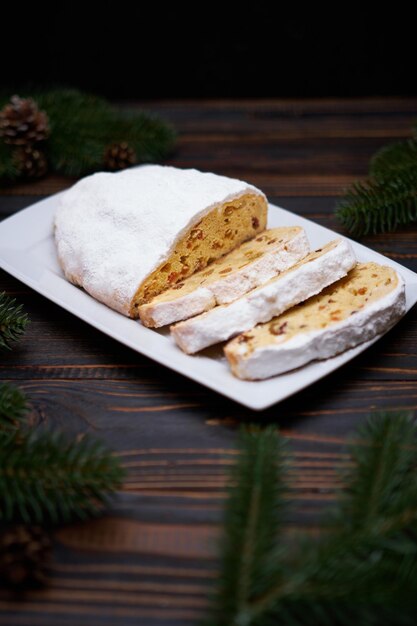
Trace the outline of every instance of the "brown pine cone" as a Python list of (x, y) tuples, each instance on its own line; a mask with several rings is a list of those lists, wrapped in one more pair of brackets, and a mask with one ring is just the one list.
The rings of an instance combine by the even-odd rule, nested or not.
[(121, 142), (119, 143), (114, 143), (107, 147), (104, 156), (104, 164), (106, 169), (114, 171), (125, 169), (137, 163), (135, 151), (131, 148), (127, 142)]
[(23, 590), (27, 588), (40, 587), (45, 585), (47, 581), (46, 575), (52, 552), (52, 543), (49, 534), (43, 529), (37, 526), (29, 526), (21, 524), (0, 529), (0, 580), (3, 585), (15, 590)]
[(48, 163), (45, 154), (40, 150), (31, 145), (24, 147), (16, 148), (13, 153), (13, 160), (22, 177), (28, 179), (38, 179), (44, 176), (48, 170)]
[(34, 143), (45, 140), (49, 134), (49, 122), (47, 114), (43, 111), (39, 110), (37, 105), (31, 98), (23, 99), (14, 94), (8, 104), (6, 104), (0, 112), (0, 134), (4, 139), (5, 143), (13, 145), (21, 146)]

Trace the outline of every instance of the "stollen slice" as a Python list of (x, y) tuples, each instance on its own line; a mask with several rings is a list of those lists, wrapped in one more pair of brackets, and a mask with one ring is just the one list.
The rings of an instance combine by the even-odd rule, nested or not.
[(225, 346), (225, 353), (234, 375), (240, 378), (252, 380), (267, 378), (298, 367), (316, 359), (326, 359), (364, 342), (389, 329), (405, 313), (405, 290), (403, 280), (393, 268), (370, 262), (357, 265), (348, 275), (326, 289), (321, 293), (272, 320), (236, 337)]
[(202, 314), (179, 323), (171, 327), (171, 332), (175, 341), (184, 352), (192, 354), (209, 346), (228, 339), (240, 333), (253, 328), (256, 324), (268, 321), (286, 310), (318, 293), (330, 284), (343, 277), (356, 263), (355, 255), (348, 241), (339, 239), (329, 243), (322, 248), (310, 254), (297, 264), (266, 283), (227, 305), (221, 305)]
[(159, 327), (192, 317), (218, 305), (229, 303), (287, 269), (305, 257), (310, 251), (308, 240), (302, 227), (293, 227), (281, 227), (267, 230), (253, 239), (240, 245), (237, 249), (222, 257), (203, 270), (198, 272), (154, 298), (150, 302), (139, 307), (138, 311), (142, 323), (149, 327)]

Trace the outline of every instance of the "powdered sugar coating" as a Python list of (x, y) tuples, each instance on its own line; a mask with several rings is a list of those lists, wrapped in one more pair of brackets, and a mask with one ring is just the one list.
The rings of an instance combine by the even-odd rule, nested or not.
[(67, 278), (73, 283), (81, 286), (95, 298), (122, 313), (128, 315), (133, 297), (143, 281), (167, 259), (184, 233), (217, 205), (237, 198), (247, 193), (264, 194), (254, 186), (239, 180), (191, 169), (180, 169), (168, 166), (149, 165), (114, 173), (96, 173), (81, 180), (61, 196), (55, 219), (55, 238), (60, 262)]

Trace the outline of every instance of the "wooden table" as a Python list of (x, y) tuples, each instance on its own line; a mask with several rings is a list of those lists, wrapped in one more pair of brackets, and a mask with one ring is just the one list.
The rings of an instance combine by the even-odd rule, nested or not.
[[(0, 594), (0, 624), (11, 626), (82, 626), (123, 625), (170, 626), (197, 623), (207, 607), (207, 595), (216, 577), (216, 548), (227, 484), (227, 472), (233, 460), (237, 426), (242, 422), (276, 423), (289, 438), (294, 452), (292, 496), (296, 505), (288, 516), (287, 525), (315, 526), (322, 507), (331, 503), (336, 486), (335, 474), (345, 440), (372, 410), (417, 408), (417, 313), (416, 308), (376, 345), (332, 375), (286, 401), (262, 413), (254, 413), (118, 344), (2, 272), (0, 286), (23, 303), (32, 321), (24, 340), (12, 353), (1, 356), (1, 378), (19, 384), (30, 397), (33, 422), (53, 424), (73, 434), (90, 431), (118, 451), (130, 473), (112, 511), (101, 520), (57, 530), (57, 546), (48, 589), (28, 595), (24, 600)], [(195, 167), (245, 179), (262, 188), (273, 202), (339, 231), (333, 212), (337, 198), (352, 181), (365, 174), (371, 154), (385, 143), (409, 136), (417, 115), (417, 99), (364, 100), (156, 102), (145, 105), (173, 122), (179, 132), (178, 150), (169, 163), (184, 167)], [(417, 229), (411, 226), (395, 234), (368, 237), (363, 242), (417, 272)], [(8, 189), (0, 199), (0, 213), (3, 217), (72, 182), (61, 178), (50, 178), (35, 184)]]

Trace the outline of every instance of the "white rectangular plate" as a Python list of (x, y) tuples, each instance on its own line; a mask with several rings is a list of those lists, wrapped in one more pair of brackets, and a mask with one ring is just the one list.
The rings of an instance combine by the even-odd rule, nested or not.
[[(210, 350), (199, 356), (188, 356), (181, 352), (166, 331), (155, 331), (144, 327), (138, 322), (127, 318), (95, 300), (86, 293), (65, 280), (57, 260), (53, 238), (53, 218), (59, 193), (28, 207), (0, 223), (0, 267), (43, 295), (101, 331), (133, 349), (210, 388), (252, 409), (262, 410), (284, 399), (321, 378), (350, 360), (378, 339), (374, 339), (333, 358), (324, 361), (311, 363), (294, 371), (268, 380), (255, 382), (241, 381), (231, 375), (227, 363), (220, 350)], [(332, 231), (274, 205), (270, 205), (268, 227), (298, 225), (304, 227), (313, 249), (322, 246), (339, 235)], [(359, 261), (373, 261), (392, 266), (402, 275), (406, 284), (406, 305), (407, 311), (417, 302), (417, 274), (362, 245), (351, 241)]]

